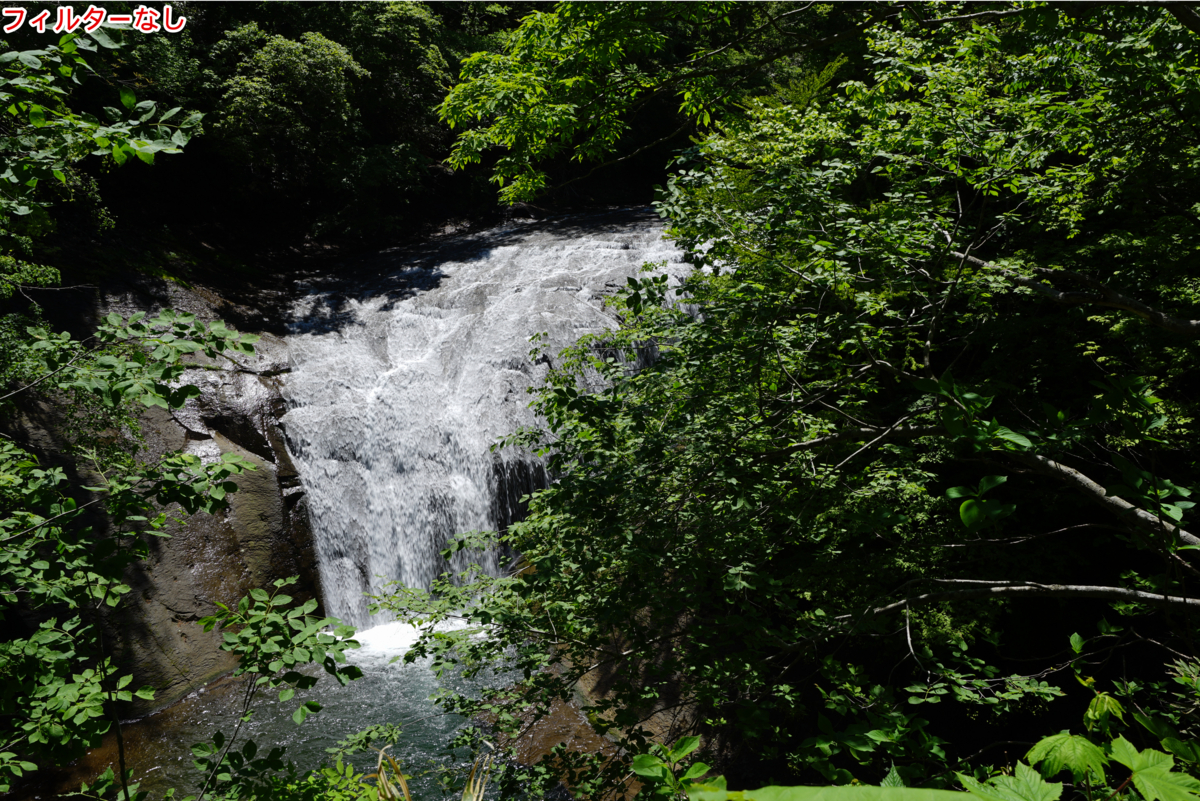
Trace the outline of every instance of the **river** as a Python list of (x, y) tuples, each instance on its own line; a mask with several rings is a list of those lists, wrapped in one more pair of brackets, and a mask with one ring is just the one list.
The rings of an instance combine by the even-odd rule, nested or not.
[[(422, 588), (450, 566), (439, 554), (453, 535), (476, 529), (501, 530), (522, 513), (521, 497), (547, 482), (542, 462), (530, 453), (492, 452), (491, 444), (517, 428), (535, 424), (527, 391), (545, 378), (547, 363), (529, 359), (531, 336), (544, 333), (543, 349), (552, 355), (584, 334), (608, 330), (614, 323), (602, 299), (649, 263), (679, 279), (689, 269), (675, 245), (663, 239), (661, 222), (647, 210), (623, 211), (518, 223), (442, 240), (421, 248), (382, 252), (350, 271), (307, 278), (293, 307), (288, 342), (292, 367), (283, 389), (290, 408), (281, 421), (307, 497), (326, 612), (357, 627), (363, 647), (352, 654), (365, 676), (342, 689), (329, 678), (284, 704), (266, 695), (240, 737), (254, 739), (261, 750), (285, 744), (288, 758), (307, 768), (322, 762), (333, 743), (373, 723), (402, 724), (405, 739), (391, 750), (404, 768), (417, 776), (412, 787), (417, 798), (434, 798), (436, 782), (427, 767), (467, 765), (469, 754), (446, 754), (446, 741), (465, 720), (440, 714), (428, 699), (438, 686), (426, 664), (397, 661), (419, 633), (409, 625), (369, 615), (367, 595), (380, 593), (389, 581)], [(226, 679), (197, 691), (173, 707), (125, 727), (130, 767), (154, 796), (169, 786), (187, 795), (198, 787), (189, 746), (220, 730), (228, 734), (235, 728), (240, 682)], [(115, 762), (111, 741), (63, 776), (65, 785), (87, 777), (91, 765)], [(299, 727), (291, 719), (292, 710), (311, 697), (325, 708)], [(494, 575), (505, 568), (508, 554), (482, 554), (483, 567)]]

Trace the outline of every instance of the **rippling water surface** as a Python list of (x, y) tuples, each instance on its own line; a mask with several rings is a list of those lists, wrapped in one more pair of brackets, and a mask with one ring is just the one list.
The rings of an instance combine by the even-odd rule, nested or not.
[[(418, 629), (395, 621), (363, 631), (356, 637), (363, 647), (350, 652), (350, 661), (363, 669), (364, 677), (343, 687), (321, 671), (318, 685), (281, 704), (277, 692), (259, 691), (252, 720), (243, 726), (235, 747), (238, 751), (246, 740), (255, 740), (262, 755), (275, 746), (286, 746), (286, 758), (307, 769), (327, 760), (326, 748), (372, 724), (399, 723), (405, 732), (402, 741), (388, 751), (405, 770), (416, 777), (409, 786), (422, 799), (439, 798), (434, 777), (428, 773), (431, 764), (446, 767), (467, 765), (467, 753), (447, 754), (444, 746), (455, 730), (466, 722), (462, 717), (439, 714), (428, 700), (439, 684), (425, 662), (410, 664), (392, 659), (403, 654), (419, 635)], [(245, 683), (229, 678), (205, 687), (164, 712), (124, 727), (129, 765), (135, 772), (135, 779), (156, 798), (170, 786), (181, 796), (197, 791), (202, 778), (192, 764), (191, 746), (212, 736), (216, 730), (231, 735), (237, 725)], [(89, 766), (116, 763), (115, 744), (110, 741), (69, 777), (61, 777), (60, 789), (77, 789), (79, 781), (90, 780)], [(304, 700), (317, 700), (324, 708), (299, 726), (293, 722), (291, 715)], [(373, 755), (358, 755), (352, 760), (361, 767), (375, 764)], [(40, 788), (32, 797), (54, 797), (54, 788)]]

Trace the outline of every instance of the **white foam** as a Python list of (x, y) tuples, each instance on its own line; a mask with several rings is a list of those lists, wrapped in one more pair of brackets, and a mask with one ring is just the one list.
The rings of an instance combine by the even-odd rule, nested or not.
[(444, 631), (461, 630), (467, 626), (466, 622), (456, 620), (433, 626), (417, 626), (399, 621), (393, 621), (375, 626), (357, 633), (354, 638), (362, 646), (349, 653), (353, 656), (378, 655), (390, 656), (404, 653), (415, 644), (423, 632), (431, 628), (436, 631)]
[[(393, 274), (374, 292), (314, 291), (295, 306), (297, 332), (289, 337), (292, 369), (283, 392), (292, 408), (282, 419), (306, 495), (327, 612), (357, 627), (369, 624), (365, 594), (379, 594), (388, 580), (423, 589), (448, 567), (440, 552), (454, 535), (473, 530), (497, 530), (513, 519), (519, 497), (545, 483), (541, 462), (529, 454), (489, 452), (491, 444), (520, 427), (535, 424), (526, 389), (543, 381), (547, 366), (529, 361), (530, 335), (548, 332), (543, 350), (553, 355), (584, 333), (612, 328), (614, 318), (602, 309), (602, 298), (649, 262), (669, 262), (668, 271), (680, 276), (688, 270), (675, 246), (663, 240), (661, 225), (654, 221), (593, 218), (565, 224), (505, 228), (479, 238), (477, 252), (418, 266), (397, 260)], [(483, 555), (484, 569), (499, 572), (497, 555)], [(464, 570), (467, 558), (462, 554), (450, 567)]]

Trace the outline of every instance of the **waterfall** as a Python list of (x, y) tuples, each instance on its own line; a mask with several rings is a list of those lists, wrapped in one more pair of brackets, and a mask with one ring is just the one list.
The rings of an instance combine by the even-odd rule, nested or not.
[[(602, 309), (602, 298), (648, 262), (663, 263), (668, 274), (680, 277), (688, 268), (652, 213), (627, 211), (565, 218), (543, 223), (515, 223), (413, 252), (385, 252), (351, 275), (314, 281), (295, 307), (289, 343), (292, 366), (283, 390), (290, 408), (282, 420), (307, 500), (326, 612), (360, 628), (368, 624), (366, 593), (378, 593), (388, 580), (423, 588), (448, 567), (440, 552), (455, 534), (473, 530), (500, 530), (520, 514), (518, 498), (546, 482), (542, 463), (528, 454), (490, 452), (493, 442), (522, 426), (535, 424), (526, 389), (544, 379), (547, 366), (529, 361), (530, 336), (546, 331), (545, 350), (553, 354), (583, 334), (610, 329), (614, 319)], [(485, 570), (499, 571), (496, 553), (485, 557)]]

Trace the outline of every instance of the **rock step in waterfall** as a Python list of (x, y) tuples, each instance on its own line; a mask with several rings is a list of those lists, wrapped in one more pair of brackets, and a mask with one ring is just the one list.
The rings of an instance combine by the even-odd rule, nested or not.
[[(553, 353), (585, 334), (613, 327), (613, 317), (602, 310), (603, 298), (647, 263), (663, 263), (666, 273), (680, 278), (689, 268), (653, 213), (628, 211), (502, 226), (417, 256), (397, 256), (376, 278), (314, 288), (296, 304), (289, 343), (292, 367), (283, 390), (290, 409), (282, 420), (307, 498), (326, 612), (360, 628), (370, 624), (367, 593), (378, 593), (388, 579), (425, 588), (446, 566), (439, 553), (456, 533), (503, 528), (514, 518), (518, 498), (546, 481), (542, 465), (530, 454), (492, 453), (489, 446), (518, 427), (535, 423), (526, 389), (544, 379), (547, 367), (529, 360), (530, 336), (546, 331), (545, 349)], [(494, 553), (484, 568), (499, 570)]]

